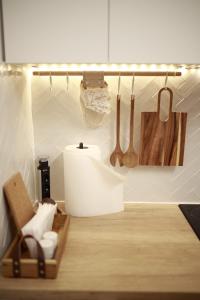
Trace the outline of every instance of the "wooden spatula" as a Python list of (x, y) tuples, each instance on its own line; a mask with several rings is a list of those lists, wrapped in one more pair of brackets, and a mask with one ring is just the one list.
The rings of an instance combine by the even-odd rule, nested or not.
[(124, 153), (123, 158), (123, 163), (126, 167), (131, 168), (136, 167), (134, 166), (138, 165), (138, 156), (134, 149), (133, 144), (134, 125), (134, 106), (135, 98), (133, 94), (131, 96), (131, 103), (130, 120), (130, 135), (129, 146), (126, 152)]
[(116, 145), (114, 150), (110, 157), (110, 162), (112, 166), (115, 166), (117, 162), (118, 162), (120, 166), (123, 166), (123, 153), (121, 149), (120, 142), (120, 96), (118, 93), (117, 98), (117, 105), (116, 122)]

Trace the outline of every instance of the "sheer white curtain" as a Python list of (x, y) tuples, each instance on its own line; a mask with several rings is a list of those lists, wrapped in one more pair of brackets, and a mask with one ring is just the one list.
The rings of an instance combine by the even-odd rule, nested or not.
[(16, 172), (21, 172), (22, 175), (32, 199), (35, 200), (35, 177), (34, 154), (34, 143), (32, 117), (31, 100), (31, 83), (30, 72), (29, 68), (4, 65), (0, 65), (0, 256), (2, 255), (11, 237), (10, 236), (9, 224), (2, 189), (4, 182)]

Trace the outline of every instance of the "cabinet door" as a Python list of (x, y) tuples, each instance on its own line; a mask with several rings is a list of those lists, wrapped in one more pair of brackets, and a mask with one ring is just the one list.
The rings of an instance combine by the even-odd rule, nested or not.
[(110, 61), (120, 63), (200, 63), (200, 40), (199, 36), (200, 24), (200, 0), (110, 0)]
[(1, 17), (2, 19), (1, 5), (0, 6), (0, 63), (4, 62), (3, 61), (3, 44), (2, 29), (2, 21)]
[(4, 31), (5, 39), (6, 62), (13, 63), (78, 63), (107, 62), (108, 54), (108, 5), (107, 0), (21, 0), (3, 0)]

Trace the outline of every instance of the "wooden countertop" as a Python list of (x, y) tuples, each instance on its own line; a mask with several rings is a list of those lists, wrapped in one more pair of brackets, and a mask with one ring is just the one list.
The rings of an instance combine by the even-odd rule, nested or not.
[(35, 279), (11, 279), (0, 277), (0, 299), (5, 300), (9, 299), (32, 300), (40, 299), (44, 300), (83, 299), (134, 299), (149, 299), (153, 300), (168, 299), (200, 299), (200, 244), (198, 239), (183, 216), (177, 205), (151, 204), (126, 204), (125, 212), (106, 216), (91, 218), (71, 218), (68, 240), (63, 257), (57, 279), (53, 280)]

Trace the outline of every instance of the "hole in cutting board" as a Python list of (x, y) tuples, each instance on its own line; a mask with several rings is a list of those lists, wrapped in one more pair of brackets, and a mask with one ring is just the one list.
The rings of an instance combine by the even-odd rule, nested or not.
[(159, 117), (162, 122), (166, 122), (168, 120), (169, 116), (169, 109), (170, 103), (169, 92), (167, 91), (163, 91), (160, 104), (160, 113)]

